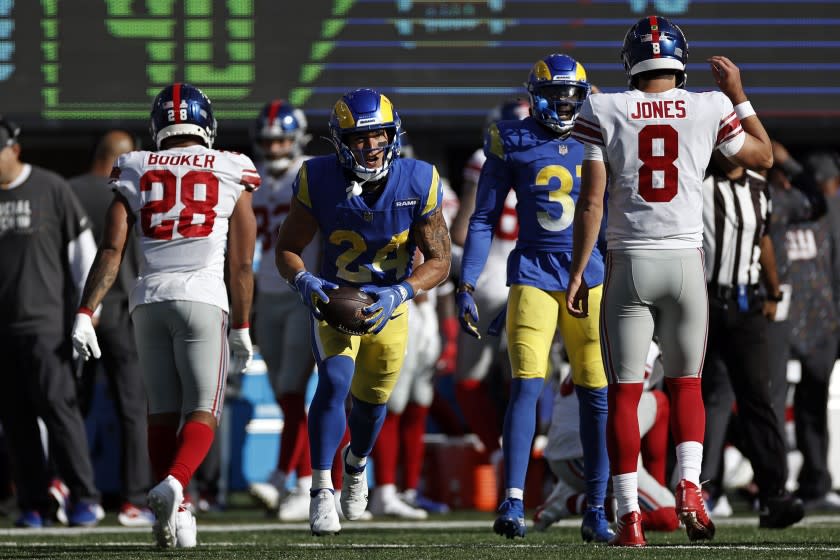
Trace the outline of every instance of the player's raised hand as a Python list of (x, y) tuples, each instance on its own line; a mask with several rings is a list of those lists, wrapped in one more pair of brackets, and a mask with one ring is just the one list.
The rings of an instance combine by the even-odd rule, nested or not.
[(731, 60), (724, 56), (716, 56), (711, 57), (706, 61), (710, 63), (711, 70), (716, 83), (720, 89), (732, 102), (734, 106), (748, 99), (744, 92), (739, 69)]

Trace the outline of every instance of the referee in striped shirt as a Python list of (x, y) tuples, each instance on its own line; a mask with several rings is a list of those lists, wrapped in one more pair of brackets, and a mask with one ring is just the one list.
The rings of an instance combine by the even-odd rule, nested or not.
[(804, 514), (802, 502), (785, 491), (787, 476), (786, 448), (782, 432), (771, 403), (768, 369), (767, 324), (775, 315), (777, 303), (781, 298), (773, 248), (767, 229), (771, 211), (771, 204), (768, 184), (761, 175), (735, 166), (721, 154), (714, 153), (705, 182), (703, 211), (705, 264), (710, 306), (707, 347), (702, 382), (703, 397), (706, 408), (706, 430), (701, 480), (714, 481), (703, 488), (708, 491), (710, 511), (714, 516), (714, 503), (721, 495), (722, 454), (733, 403), (737, 403), (742, 449), (752, 464), (758, 486), (761, 509), (759, 526), (763, 528), (783, 528), (801, 519)]

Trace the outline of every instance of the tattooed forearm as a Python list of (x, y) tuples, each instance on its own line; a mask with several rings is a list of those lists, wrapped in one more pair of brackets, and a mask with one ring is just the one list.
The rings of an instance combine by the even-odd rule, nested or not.
[(90, 309), (95, 309), (100, 303), (117, 278), (119, 272), (121, 261), (121, 257), (120, 253), (112, 249), (100, 249), (91, 267), (85, 286), (81, 301), (81, 305)]
[(425, 258), (424, 262), (417, 267), (411, 276), (417, 281), (415, 287), (424, 290), (428, 290), (442, 282), (448, 276), (451, 259), (451, 245), (449, 233), (440, 208), (438, 208), (422, 222), (415, 224), (414, 233), (415, 242)]

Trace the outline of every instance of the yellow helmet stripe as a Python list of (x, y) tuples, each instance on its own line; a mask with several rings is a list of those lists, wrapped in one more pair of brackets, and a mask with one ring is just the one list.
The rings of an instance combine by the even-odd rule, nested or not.
[(352, 113), (342, 98), (335, 104), (334, 111), (341, 129), (355, 128), (355, 120)]
[(534, 66), (532, 70), (533, 74), (540, 80), (551, 80), (552, 76), (551, 72), (546, 63), (542, 60), (539, 60)]
[(394, 116), (393, 106), (390, 100), (384, 95), (380, 95), (380, 117), (382, 123), (390, 123), (394, 121)]

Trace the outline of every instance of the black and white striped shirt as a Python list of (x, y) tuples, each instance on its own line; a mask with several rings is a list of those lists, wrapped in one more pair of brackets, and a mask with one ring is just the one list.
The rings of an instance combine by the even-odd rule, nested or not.
[(760, 240), (767, 232), (772, 207), (768, 184), (762, 176), (747, 170), (739, 179), (731, 180), (724, 176), (709, 175), (704, 182), (703, 203), (704, 239), (706, 278), (709, 284), (727, 287), (758, 285), (760, 278)]

